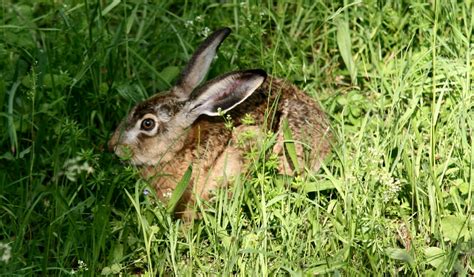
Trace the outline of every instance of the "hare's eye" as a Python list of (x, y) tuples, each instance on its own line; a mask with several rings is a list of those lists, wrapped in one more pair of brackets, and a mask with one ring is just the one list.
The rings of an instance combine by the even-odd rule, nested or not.
[(155, 121), (154, 120), (150, 118), (147, 118), (143, 120), (141, 124), (141, 129), (146, 131), (150, 131), (154, 129), (155, 125)]

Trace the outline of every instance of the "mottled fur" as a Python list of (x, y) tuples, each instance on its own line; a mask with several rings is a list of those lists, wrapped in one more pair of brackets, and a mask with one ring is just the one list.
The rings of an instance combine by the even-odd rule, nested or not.
[[(126, 155), (125, 147), (131, 152), (131, 159), (134, 164), (141, 165), (142, 176), (150, 181), (162, 201), (167, 201), (190, 164), (194, 165), (191, 183), (180, 202), (175, 213), (188, 219), (194, 216), (191, 206), (195, 201), (195, 195), (205, 200), (209, 199), (212, 191), (227, 183), (228, 179), (242, 172), (245, 168), (244, 156), (246, 149), (237, 146), (236, 140), (240, 133), (251, 130), (258, 135), (270, 130), (277, 134), (277, 140), (272, 151), (278, 155), (280, 173), (291, 175), (305, 168), (315, 171), (319, 169), (322, 160), (330, 151), (331, 135), (327, 118), (316, 102), (293, 85), (279, 79), (265, 76), (264, 71), (256, 70), (234, 72), (215, 79), (196, 89), (196, 81), (203, 78), (198, 71), (207, 71), (210, 64), (209, 57), (230, 31), (225, 29), (213, 34), (198, 50), (185, 70), (185, 74), (194, 74), (190, 82), (183, 73), (178, 84), (169, 93), (156, 95), (136, 106), (113, 135), (109, 144), (119, 156)], [(283, 128), (286, 121), (292, 134), (300, 168), (297, 169), (285, 152)], [(140, 131), (140, 121), (148, 117), (157, 122), (157, 127), (148, 132)], [(218, 107), (225, 109), (232, 119), (233, 129), (226, 128), (223, 116), (214, 116)], [(251, 124), (243, 124), (242, 120), (247, 114), (255, 121)], [(204, 65), (194, 65), (191, 61), (200, 59)], [(203, 54), (208, 45), (214, 48)]]

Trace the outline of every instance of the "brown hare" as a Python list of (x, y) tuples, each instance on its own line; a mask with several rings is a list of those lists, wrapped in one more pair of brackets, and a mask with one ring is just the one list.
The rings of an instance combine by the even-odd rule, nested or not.
[[(140, 166), (141, 174), (155, 187), (158, 197), (166, 203), (180, 180), (191, 164), (193, 169), (189, 185), (175, 211), (176, 215), (189, 220), (194, 216), (193, 205), (197, 197), (208, 200), (212, 191), (225, 184), (226, 178), (235, 176), (245, 169), (245, 149), (236, 142), (240, 133), (251, 131), (263, 135), (272, 130), (276, 135), (276, 141), (272, 152), (279, 156), (279, 173), (290, 175), (299, 172), (304, 168), (315, 171), (319, 169), (322, 159), (329, 153), (331, 136), (327, 117), (316, 102), (293, 85), (279, 79), (270, 77), (261, 69), (238, 71), (225, 74), (209, 81), (200, 86), (206, 75), (217, 50), (222, 42), (231, 32), (229, 28), (223, 28), (210, 35), (198, 48), (181, 74), (177, 84), (166, 93), (159, 93), (136, 105), (115, 131), (109, 142), (109, 148), (119, 156), (129, 156), (133, 164)], [(297, 159), (291, 159), (285, 146), (288, 142), (293, 144)], [(233, 127), (229, 129), (222, 114), (224, 113), (232, 119)], [(289, 134), (285, 130), (291, 131), (292, 142), (283, 133)], [(244, 117), (251, 120), (243, 122)]]

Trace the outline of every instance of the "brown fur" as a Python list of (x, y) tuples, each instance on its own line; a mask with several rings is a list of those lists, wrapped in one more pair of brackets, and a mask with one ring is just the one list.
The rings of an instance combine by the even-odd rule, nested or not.
[[(303, 173), (305, 169), (317, 171), (322, 160), (330, 151), (331, 135), (327, 118), (316, 102), (293, 85), (276, 78), (268, 77), (264, 71), (259, 69), (233, 72), (218, 77), (198, 87), (205, 75), (220, 44), (230, 34), (230, 29), (224, 28), (215, 32), (202, 43), (185, 68), (176, 86), (167, 93), (160, 93), (136, 105), (129, 115), (118, 127), (109, 142), (109, 146), (119, 157), (131, 153), (131, 163), (141, 166), (141, 174), (156, 188), (157, 196), (166, 203), (189, 166), (193, 166), (191, 181), (176, 210), (177, 215), (189, 220), (194, 217), (193, 206), (197, 197), (208, 200), (214, 190), (228, 183), (229, 179), (241, 173), (246, 168), (245, 153), (249, 150), (236, 142), (242, 133), (250, 131), (257, 136), (250, 146), (258, 146), (263, 137), (268, 131), (273, 131), (277, 138), (273, 151), (279, 157), (279, 173), (291, 175)], [(288, 157), (286, 143), (292, 143), (296, 149), (297, 163)], [(225, 119), (218, 113), (219, 109), (227, 111), (232, 120), (233, 128), (227, 128)], [(283, 132), (285, 124), (290, 129), (293, 141), (286, 141)], [(253, 124), (244, 124), (242, 119), (247, 116), (253, 119)]]
[[(279, 157), (280, 166), (279, 171), (283, 174), (294, 174), (294, 169), (290, 160), (285, 154), (282, 121), (287, 120), (294, 140), (300, 165), (315, 171), (319, 169), (321, 160), (329, 153), (330, 149), (331, 134), (326, 116), (317, 104), (308, 96), (294, 86), (279, 79), (268, 78), (266, 82), (244, 102), (229, 112), (233, 121), (234, 127), (233, 132), (225, 127), (224, 119), (220, 117), (201, 116), (190, 128), (183, 133), (182, 143), (177, 142), (176, 152), (170, 153), (170, 158), (163, 158), (163, 162), (155, 165), (147, 165), (142, 168), (142, 176), (150, 181), (156, 189), (158, 196), (162, 201), (166, 202), (190, 164), (193, 163), (193, 173), (191, 183), (181, 200), (176, 212), (187, 218), (192, 217), (194, 213), (190, 209), (195, 200), (194, 193), (205, 200), (209, 199), (212, 191), (225, 184), (225, 180), (240, 173), (244, 168), (244, 151), (235, 145), (235, 140), (239, 132), (252, 126), (242, 125), (242, 117), (248, 114), (256, 121), (254, 126), (261, 131), (272, 130), (277, 133), (277, 142), (273, 150)], [(301, 143), (308, 145), (312, 157), (304, 157), (304, 149)], [(276, 110), (271, 109), (276, 103)]]

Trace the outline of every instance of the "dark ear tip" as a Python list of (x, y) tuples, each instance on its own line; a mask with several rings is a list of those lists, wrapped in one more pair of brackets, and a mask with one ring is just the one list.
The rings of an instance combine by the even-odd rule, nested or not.
[(268, 74), (262, 69), (249, 69), (251, 70), (247, 70), (247, 72), (255, 75), (258, 75), (264, 78), (265, 79), (267, 78)]
[(224, 27), (222, 28), (218, 31), (223, 32), (227, 35), (230, 34), (232, 30), (228, 27)]
[(223, 36), (222, 40), (226, 38), (231, 32), (232, 30), (228, 27), (225, 27), (221, 28), (215, 31), (210, 37), (220, 36), (221, 35)]

